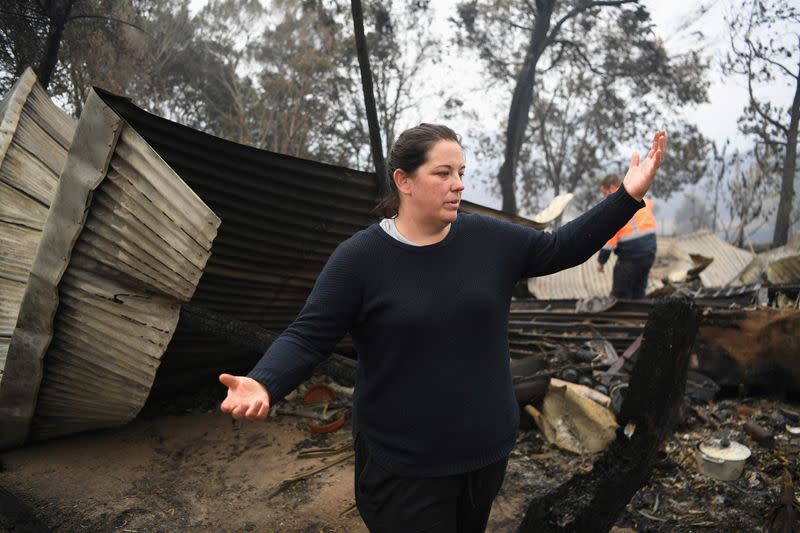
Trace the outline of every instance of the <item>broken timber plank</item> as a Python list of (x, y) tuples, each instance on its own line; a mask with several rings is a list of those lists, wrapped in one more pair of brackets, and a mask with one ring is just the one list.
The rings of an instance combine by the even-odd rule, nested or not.
[[(589, 473), (576, 475), (554, 490), (531, 501), (519, 530), (523, 533), (578, 532), (582, 533), (607, 532), (636, 491), (646, 482), (654, 465), (658, 448), (669, 430), (683, 396), (690, 354), (698, 328), (698, 318), (693, 304), (682, 300), (672, 299), (659, 301), (650, 314), (645, 330), (642, 348), (631, 378), (630, 386), (621, 410), (616, 440), (598, 460)], [(630, 437), (625, 436), (625, 429), (634, 431)]]

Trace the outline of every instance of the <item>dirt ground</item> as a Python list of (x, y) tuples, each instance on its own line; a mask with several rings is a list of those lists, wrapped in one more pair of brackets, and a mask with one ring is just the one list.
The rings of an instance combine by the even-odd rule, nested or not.
[[(124, 427), (63, 438), (3, 453), (0, 485), (28, 505), (42, 522), (53, 531), (171, 532), (175, 531), (356, 532), (367, 531), (353, 506), (353, 462), (351, 458), (276, 493), (277, 486), (288, 476), (336, 459), (296, 459), (298, 450), (332, 445), (350, 439), (349, 423), (335, 433), (315, 435), (308, 430), (304, 419), (283, 415), (258, 423), (237, 423), (208, 405), (166, 414), (152, 409)], [(691, 418), (668, 440), (650, 482), (636, 494), (614, 528), (619, 532), (764, 531), (765, 517), (776, 497), (784, 466), (792, 471), (796, 480), (800, 438), (784, 431), (787, 422), (781, 404), (764, 400), (727, 400), (707, 407), (711, 416), (720, 420), (719, 428), (709, 427), (707, 422)], [(515, 531), (529, 500), (562, 482), (574, 473), (592, 468), (594, 457), (574, 455), (552, 446), (535, 430), (522, 430), (511, 456), (505, 482), (492, 510), (488, 531)], [(720, 432), (751, 447), (754, 453), (739, 481), (717, 482), (697, 473), (693, 451), (699, 442)], [(776, 432), (776, 447), (764, 450), (741, 434), (742, 418), (736, 409), (744, 403), (752, 408), (746, 415)]]

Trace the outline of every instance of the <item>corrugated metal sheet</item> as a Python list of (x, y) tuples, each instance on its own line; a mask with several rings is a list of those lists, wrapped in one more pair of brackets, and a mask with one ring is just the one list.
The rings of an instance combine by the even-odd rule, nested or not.
[[(677, 246), (686, 254), (697, 254), (713, 258), (713, 262), (704, 270), (700, 274), (700, 279), (705, 287), (720, 287), (728, 284), (750, 263), (754, 256), (751, 252), (736, 247), (724, 241), (708, 230), (701, 230), (694, 233), (672, 238), (677, 240)], [(685, 263), (686, 268), (691, 268), (691, 262)]]
[(762, 282), (766, 281), (777, 284), (788, 283), (800, 283), (800, 235), (797, 235), (786, 245), (758, 254), (739, 274), (736, 279), (736, 283), (741, 283), (745, 284)]
[[(16, 324), (22, 300), (50, 204), (75, 130), (75, 121), (54, 105), (38, 83), (32, 69), (27, 69), (0, 104), (0, 391), (4, 380), (12, 378), (5, 372), (6, 361), (12, 334)], [(0, 418), (4, 409), (13, 409), (13, 406), (0, 406)]]
[(768, 266), (767, 273), (768, 281), (772, 283), (781, 284), (796, 283), (800, 282), (800, 253), (795, 255), (784, 257), (773, 262)]
[(538, 213), (533, 216), (533, 221), (538, 225), (539, 229), (543, 229), (558, 218), (561, 217), (567, 207), (574, 197), (574, 193), (564, 193), (554, 197), (550, 204)]
[(550, 225), (554, 219), (562, 214), (572, 196), (565, 201), (564, 194), (553, 200), (549, 206), (535, 216), (534, 219), (530, 219), (516, 215), (511, 215), (495, 209), (477, 204), (462, 199), (459, 210), (468, 213), (474, 213), (508, 221), (520, 225), (542, 230)]
[[(74, 121), (54, 106), (37, 82), (33, 72), (28, 68), (0, 105), (0, 279), (20, 284), (24, 287), (58, 179), (75, 127)], [(4, 291), (0, 298), (4, 320), (0, 323), (0, 335), (7, 336), (13, 327), (19, 302), (9, 298), (10, 294)]]
[[(222, 220), (213, 251), (192, 301), (210, 310), (278, 332), (283, 330), (297, 315), (327, 258), (338, 244), (375, 220), (374, 208), (377, 189), (374, 174), (367, 173), (269, 152), (218, 138), (148, 113), (132, 104), (128, 99), (101, 92), (101, 97), (135, 129), (191, 188)], [(243, 370), (253, 364), (260, 354), (242, 352), (179, 324), (156, 381), (175, 387), (208, 378), (219, 370)], [(346, 354), (351, 348), (346, 339), (337, 349)]]
[[(666, 277), (672, 272), (689, 270), (693, 265), (688, 254), (697, 254), (715, 258), (713, 262), (699, 275), (704, 287), (719, 287), (728, 284), (751, 260), (753, 256), (750, 252), (732, 246), (707, 230), (702, 230), (695, 233), (678, 237), (658, 237), (656, 262), (651, 270), (648, 282), (647, 292), (660, 288), (662, 284), (660, 280)], [(603, 273), (596, 272), (597, 253), (591, 259), (580, 265), (552, 275), (538, 278), (532, 278), (527, 282), (530, 293), (539, 299), (582, 299), (610, 294), (613, 280), (613, 267), (617, 258), (613, 253)]]
[[(24, 376), (24, 390), (0, 389), (0, 399), (6, 408), (11, 401), (23, 402), (26, 411), (36, 404), (29, 426), (23, 434), (18, 426), (4, 432), (0, 443), (6, 446), (20, 443), (25, 437), (34, 440), (127, 422), (137, 414), (147, 398), (161, 358), (172, 337), (179, 318), (180, 303), (190, 299), (205, 267), (220, 221), (141, 137), (92, 92), (87, 100), (44, 227), (9, 348), (7, 363), (16, 376)], [(37, 382), (34, 371), (21, 372), (21, 368), (42, 360), (45, 368)], [(8, 392), (18, 393), (13, 399)]]

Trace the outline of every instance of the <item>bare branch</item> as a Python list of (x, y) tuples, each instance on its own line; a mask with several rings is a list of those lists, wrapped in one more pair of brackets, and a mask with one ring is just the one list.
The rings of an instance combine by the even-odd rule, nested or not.
[(785, 66), (779, 62), (774, 60), (767, 56), (759, 52), (758, 50), (748, 37), (744, 39), (753, 54), (759, 59), (764, 61), (778, 68), (783, 71), (792, 78), (797, 79), (797, 75), (792, 72)]
[[(757, 101), (754, 94), (752, 84), (752, 75), (749, 74), (747, 83), (748, 87), (748, 92), (751, 106), (763, 119), (781, 131), (788, 136), (788, 128), (779, 122), (762, 110)], [(751, 71), (751, 67), (748, 59), (748, 70)]]
[(98, 19), (110, 21), (125, 25), (130, 26), (142, 32), (143, 33), (147, 34), (147, 31), (137, 25), (133, 23), (112, 17), (101, 15), (76, 15), (70, 16), (67, 20), (67, 22), (74, 20), (81, 19)]
[(566, 21), (593, 7), (602, 7), (606, 6), (613, 7), (618, 7), (625, 4), (635, 3), (639, 0), (610, 0), (604, 1), (599, 0), (595, 1), (582, 3), (572, 9), (561, 18), (554, 26), (551, 30), (542, 48), (546, 48), (551, 45), (559, 33), (561, 28)]
[(28, 15), (28, 14), (0, 9), (0, 14), (10, 15), (37, 22), (47, 22), (49, 18), (33, 15)]
[(567, 46), (570, 46), (575, 51), (577, 55), (583, 62), (586, 67), (593, 73), (602, 77), (606, 77), (607, 73), (596, 68), (591, 60), (587, 56), (582, 46), (574, 41), (569, 40), (557, 39), (552, 42), (557, 43)]

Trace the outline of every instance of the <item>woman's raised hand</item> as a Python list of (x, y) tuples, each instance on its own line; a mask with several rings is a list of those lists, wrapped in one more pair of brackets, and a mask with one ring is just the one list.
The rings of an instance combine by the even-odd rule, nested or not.
[(666, 131), (657, 131), (654, 136), (652, 146), (644, 160), (640, 163), (639, 152), (633, 152), (630, 166), (623, 180), (623, 185), (628, 194), (638, 201), (641, 201), (650, 187), (654, 177), (663, 159), (666, 148)]
[(220, 406), (221, 412), (230, 413), (233, 418), (239, 420), (263, 420), (267, 415), (269, 408), (269, 396), (265, 387), (260, 383), (252, 378), (227, 374), (220, 374), (219, 381), (228, 388), (227, 396)]

